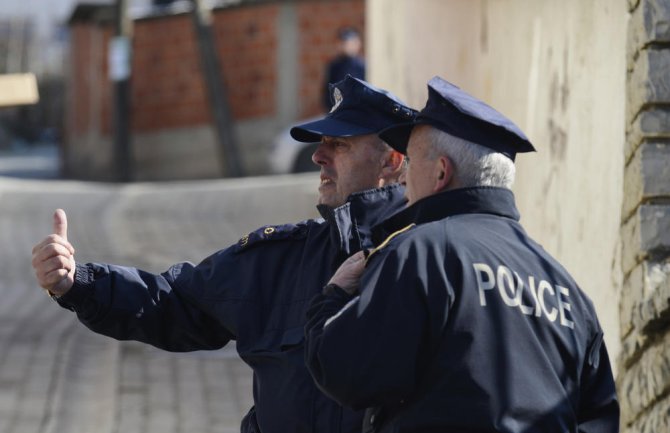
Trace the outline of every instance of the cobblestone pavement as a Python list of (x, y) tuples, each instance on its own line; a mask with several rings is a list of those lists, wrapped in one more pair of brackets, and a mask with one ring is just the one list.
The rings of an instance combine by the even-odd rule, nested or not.
[(0, 177), (0, 241), (4, 247), (0, 264), (0, 433), (154, 433), (219, 433), (238, 432), (240, 419), (251, 405), (251, 376), (249, 368), (237, 358), (233, 346), (218, 351), (171, 354), (136, 342), (120, 342), (94, 334), (79, 323), (73, 314), (59, 307), (38, 288), (30, 263), (32, 246), (50, 232), (53, 210), (61, 206), (68, 214), (68, 237), (77, 250), (76, 260), (107, 262), (130, 265), (158, 273), (179, 260), (197, 262), (213, 252), (235, 242), (247, 232), (265, 224), (288, 222), (315, 216), (314, 204), (318, 174), (218, 181), (117, 185), (41, 180), (21, 180)]

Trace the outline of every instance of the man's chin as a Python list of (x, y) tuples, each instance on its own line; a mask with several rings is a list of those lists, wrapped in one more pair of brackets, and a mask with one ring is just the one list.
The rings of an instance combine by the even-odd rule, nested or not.
[(318, 203), (319, 205), (323, 205), (328, 206), (334, 208), (341, 206), (343, 203), (342, 203), (335, 197), (329, 194), (327, 195), (322, 194), (319, 196)]

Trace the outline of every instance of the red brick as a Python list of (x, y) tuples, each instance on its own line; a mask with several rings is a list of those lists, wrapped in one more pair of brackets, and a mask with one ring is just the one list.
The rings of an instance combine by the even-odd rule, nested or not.
[[(205, 85), (200, 70), (200, 59), (190, 16), (178, 15), (135, 22), (133, 46), (132, 84), (133, 128), (137, 131), (148, 131), (167, 128), (192, 126), (211, 121)], [(277, 21), (280, 6), (275, 2), (253, 6), (216, 10), (213, 16), (213, 30), (233, 114), (236, 120), (274, 115), (277, 81)], [(337, 42), (335, 37), (337, 29), (345, 25), (353, 25), (363, 31), (364, 15), (364, 0), (335, 0), (328, 2), (308, 0), (296, 3), (299, 32), (299, 80), (298, 96), (301, 115), (313, 114), (320, 111), (321, 90), (325, 64), (336, 52)], [(71, 134), (81, 134), (93, 125), (91, 114), (100, 115), (99, 124), (104, 133), (110, 133), (112, 104), (111, 84), (107, 77), (106, 50), (112, 27), (104, 29), (90, 25), (74, 25), (72, 31), (72, 106), (69, 111)], [(91, 113), (90, 97), (97, 94), (100, 100), (94, 104), (105, 108), (98, 113)], [(94, 48), (89, 45), (100, 38), (90, 37), (95, 31), (103, 36), (101, 46)], [(99, 64), (92, 64), (91, 52), (98, 52)]]

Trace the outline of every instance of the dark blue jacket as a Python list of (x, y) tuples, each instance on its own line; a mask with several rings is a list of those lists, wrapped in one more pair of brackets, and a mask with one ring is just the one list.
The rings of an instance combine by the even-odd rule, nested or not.
[(235, 340), (240, 357), (253, 369), (255, 406), (243, 422), (242, 432), (255, 432), (260, 427), (264, 433), (335, 432), (359, 432), (363, 414), (344, 409), (318, 391), (304, 364), (304, 324), (309, 301), (321, 289), (341, 262), (352, 253), (372, 246), (370, 227), (404, 207), (403, 187), (395, 185), (353, 194), (346, 204), (334, 210), (324, 207), (318, 208), (325, 219), (307, 221), (296, 224), (264, 227), (244, 237), (236, 244), (214, 254), (196, 266), (189, 263), (176, 264), (160, 275), (150, 274), (137, 269), (104, 264), (77, 265), (75, 284), (70, 291), (59, 299), (60, 304), (75, 311), (80, 321), (96, 332), (122, 340), (138, 340), (169, 351), (188, 351), (220, 348), (230, 340)]
[(592, 303), (565, 269), (525, 233), (519, 222), (512, 191), (499, 188), (469, 188), (445, 192), (423, 199), (384, 224), (388, 233), (415, 221), (418, 225), (406, 229), (369, 256), (359, 296), (350, 296), (340, 289), (315, 297), (308, 313), (306, 363), (319, 386), (341, 404), (357, 409), (368, 408), (365, 432), (500, 432), (519, 433), (582, 432), (601, 433), (618, 431), (619, 411), (611, 369), (601, 330)]

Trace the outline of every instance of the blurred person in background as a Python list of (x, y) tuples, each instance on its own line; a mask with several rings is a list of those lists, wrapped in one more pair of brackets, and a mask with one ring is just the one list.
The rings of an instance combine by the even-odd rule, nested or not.
[(329, 86), (342, 80), (348, 75), (360, 79), (365, 80), (365, 64), (364, 60), (361, 56), (362, 42), (361, 37), (358, 31), (351, 27), (346, 27), (339, 30), (337, 35), (339, 43), (339, 54), (327, 64), (324, 84), (323, 89), (323, 106), (326, 111), (330, 110), (333, 103)]

